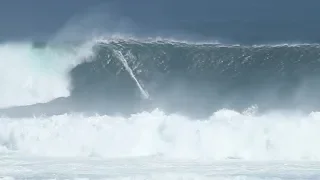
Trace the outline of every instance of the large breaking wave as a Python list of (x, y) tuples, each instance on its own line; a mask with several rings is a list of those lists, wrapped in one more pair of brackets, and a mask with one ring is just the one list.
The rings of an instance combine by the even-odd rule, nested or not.
[[(51, 109), (50, 114), (55, 114), (54, 107), (59, 113), (74, 112), (87, 112), (103, 114), (129, 114), (151, 109), (159, 108), (167, 112), (178, 112), (185, 115), (198, 116), (208, 116), (214, 111), (224, 108), (242, 110), (253, 105), (257, 105), (261, 111), (270, 110), (291, 109), (306, 111), (317, 110), (319, 106), (318, 95), (320, 63), (320, 52), (318, 44), (274, 45), (245, 46), (241, 45), (226, 45), (210, 43), (194, 43), (169, 40), (139, 40), (123, 39), (98, 40), (71, 48), (67, 45), (39, 48), (33, 48), (28, 45), (3, 45), (3, 57), (11, 60), (7, 63), (15, 63), (2, 67), (3, 79), (1, 106), (28, 105), (35, 103), (44, 103), (59, 97), (69, 97), (59, 101), (55, 101), (36, 108), (37, 113), (31, 109), (19, 110), (19, 112), (26, 111), (30, 114), (49, 114), (43, 107)], [(20, 114), (15, 111), (6, 111), (10, 114)]]
[[(316, 44), (276, 45), (247, 46), (243, 45), (226, 45), (211, 43), (196, 43), (159, 39), (143, 40), (121, 39), (99, 40), (70, 48), (70, 45), (35, 47), (28, 44), (3, 44), (0, 49), (1, 57), (9, 60), (1, 62), (2, 84), (0, 105), (7, 108), (1, 110), (0, 135), (0, 152), (5, 153), (18, 153), (45, 156), (76, 156), (121, 157), (154, 156), (177, 158), (207, 158), (217, 160), (233, 159), (252, 160), (319, 160), (320, 156), (317, 141), (320, 116), (315, 112), (319, 107), (319, 72), (320, 46)], [(94, 115), (85, 113), (98, 113)], [(36, 115), (49, 115), (40, 117)]]
[(257, 105), (262, 110), (297, 109), (310, 111), (318, 108), (319, 66), (320, 51), (318, 44), (276, 45), (244, 46), (240, 45), (227, 45), (204, 43), (193, 43), (159, 40), (142, 41), (130, 40), (104, 41), (100, 40), (94, 48), (95, 53), (94, 62), (81, 64), (71, 71), (74, 97), (79, 100), (84, 97), (86, 101), (89, 99), (102, 100), (104, 104), (112, 104), (112, 108), (124, 110), (126, 106), (130, 113), (134, 112), (135, 107), (139, 106), (139, 110), (144, 110), (148, 107), (164, 109), (168, 112), (179, 112), (190, 115), (209, 114), (214, 111), (223, 108), (230, 108), (238, 110), (242, 110), (252, 105)]

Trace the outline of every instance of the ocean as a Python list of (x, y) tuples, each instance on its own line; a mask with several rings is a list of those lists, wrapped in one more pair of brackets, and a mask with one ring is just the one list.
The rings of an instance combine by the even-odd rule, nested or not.
[[(154, 36), (134, 36), (119, 33), (113, 36), (92, 36), (80, 41), (76, 40), (37, 42), (39, 41), (9, 41), (0, 43), (0, 57), (4, 59), (0, 64), (0, 167), (0, 179), (162, 179), (230, 179), (241, 180), (320, 179), (320, 146), (319, 141), (320, 115), (319, 108), (320, 44), (302, 41), (293, 43), (295, 39), (278, 43), (247, 43), (193, 38)], [(206, 28), (203, 23), (190, 29)]]

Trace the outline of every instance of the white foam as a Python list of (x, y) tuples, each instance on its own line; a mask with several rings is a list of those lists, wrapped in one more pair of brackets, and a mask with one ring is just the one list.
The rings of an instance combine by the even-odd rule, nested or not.
[(189, 40), (172, 38), (160, 37), (159, 36), (155, 37), (136, 37), (131, 35), (117, 34), (113, 34), (111, 35), (101, 36), (97, 36), (93, 38), (96, 42), (105, 43), (116, 42), (116, 43), (124, 41), (130, 43), (138, 43), (136, 44), (145, 43), (151, 43), (168, 44), (181, 45), (179, 46), (190, 45), (211, 45), (215, 47), (233, 47), (254, 48), (260, 48), (267, 47), (271, 48), (278, 47), (295, 47), (306, 46), (319, 47), (319, 43), (273, 43), (257, 44), (249, 45), (243, 44), (227, 43), (223, 43), (216, 40), (210, 41), (211, 40), (203, 41), (193, 41)]
[(215, 113), (207, 120), (192, 120), (179, 115), (166, 115), (162, 111), (156, 110), (150, 113), (133, 114), (130, 118), (104, 116), (86, 117), (79, 115), (66, 115), (29, 119), (16, 119), (0, 118), (0, 145), (2, 153), (15, 152), (25, 155), (31, 155), (55, 157), (81, 157), (96, 156), (106, 158), (115, 158), (149, 156), (162, 156), (168, 158), (197, 159), (225, 160), (229, 159), (256, 160), (320, 160), (320, 146), (319, 142), (320, 132), (320, 113), (312, 113), (308, 116), (276, 114), (254, 115), (227, 110), (221, 110)]
[(73, 49), (66, 47), (53, 47), (49, 46), (45, 48), (34, 49), (31, 43), (6, 43), (4, 44), (0, 44), (0, 82), (1, 86), (0, 91), (0, 108), (4, 107), (20, 105), (28, 105), (43, 102), (47, 102), (55, 98), (69, 96), (70, 84), (68, 74), (69, 70), (83, 61), (85, 57), (91, 55), (91, 45), (87, 44), (81, 46)]

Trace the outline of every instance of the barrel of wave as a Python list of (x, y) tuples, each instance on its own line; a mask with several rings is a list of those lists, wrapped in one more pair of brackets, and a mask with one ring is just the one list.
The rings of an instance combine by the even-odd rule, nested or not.
[(70, 95), (70, 79), (68, 76), (68, 72), (74, 67), (84, 61), (89, 60), (92, 53), (92, 43), (87, 43), (73, 47), (64, 45), (54, 46), (47, 46), (38, 48), (33, 46), (33, 44), (28, 42), (18, 43), (6, 43), (0, 44), (0, 82), (1, 86), (0, 91), (0, 108), (27, 105), (47, 102), (59, 97), (66, 97)]

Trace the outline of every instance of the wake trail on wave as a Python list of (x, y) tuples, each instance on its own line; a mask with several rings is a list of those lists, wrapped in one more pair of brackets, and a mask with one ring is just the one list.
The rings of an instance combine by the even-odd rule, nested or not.
[(148, 99), (149, 97), (149, 95), (146, 90), (143, 89), (143, 88), (135, 76), (132, 70), (129, 66), (125, 58), (120, 51), (116, 51), (116, 49), (114, 52), (118, 58), (123, 64), (125, 68), (128, 72), (137, 85), (143, 96), (143, 98)]

